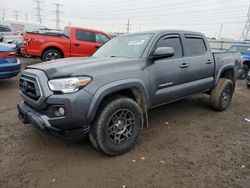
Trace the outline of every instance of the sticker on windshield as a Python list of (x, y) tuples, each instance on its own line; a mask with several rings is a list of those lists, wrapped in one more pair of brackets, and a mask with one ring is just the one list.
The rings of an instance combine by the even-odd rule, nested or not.
[(131, 41), (127, 44), (130, 45), (141, 45), (146, 41), (144, 40), (139, 40), (137, 41)]

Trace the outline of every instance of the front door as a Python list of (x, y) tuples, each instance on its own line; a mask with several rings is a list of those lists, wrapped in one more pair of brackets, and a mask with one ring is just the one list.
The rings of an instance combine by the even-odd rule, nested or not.
[(95, 32), (85, 31), (86, 30), (77, 29), (75, 35), (75, 40), (74, 38), (71, 42), (71, 56), (74, 57), (80, 57), (91, 56), (101, 45), (100, 43), (96, 43), (96, 36)]
[(154, 48), (155, 49), (159, 47), (172, 47), (175, 53), (173, 57), (169, 58), (164, 58), (156, 60), (150, 65), (149, 70), (150, 78), (152, 83), (151, 86), (151, 105), (154, 106), (165, 103), (165, 102), (174, 100), (182, 96), (182, 93), (176, 92), (175, 88), (181, 86), (185, 81), (186, 74), (184, 68), (179, 67), (185, 62), (187, 57), (184, 56), (183, 47), (182, 41), (180, 35), (176, 34), (169, 34), (162, 37), (156, 44)]

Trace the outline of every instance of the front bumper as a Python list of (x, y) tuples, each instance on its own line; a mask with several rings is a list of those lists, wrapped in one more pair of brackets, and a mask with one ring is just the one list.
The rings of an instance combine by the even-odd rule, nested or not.
[(89, 131), (89, 126), (84, 126), (80, 128), (76, 129), (66, 130), (60, 129), (52, 125), (50, 122), (53, 122), (53, 120), (58, 120), (64, 117), (55, 118), (51, 118), (41, 113), (23, 102), (21, 102), (17, 104), (18, 114), (19, 119), (25, 124), (31, 124), (35, 127), (50, 135), (57, 136), (66, 140), (75, 141), (83, 139), (88, 133)]

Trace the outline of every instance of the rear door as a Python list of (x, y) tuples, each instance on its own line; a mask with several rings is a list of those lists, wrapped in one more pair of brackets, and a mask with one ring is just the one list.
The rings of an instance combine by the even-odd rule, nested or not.
[(190, 83), (192, 92), (199, 92), (203, 90), (208, 89), (212, 87), (214, 82), (214, 71), (215, 65), (213, 56), (208, 45), (202, 36), (194, 34), (184, 34), (184, 43), (186, 47), (186, 50), (188, 54), (188, 57), (185, 62), (187, 64), (186, 71), (186, 81)]
[(106, 35), (99, 33), (88, 31), (83, 30), (79, 29), (76, 29), (75, 34), (75, 39), (72, 40), (71, 47), (71, 56), (73, 57), (90, 56), (104, 43), (109, 39)]

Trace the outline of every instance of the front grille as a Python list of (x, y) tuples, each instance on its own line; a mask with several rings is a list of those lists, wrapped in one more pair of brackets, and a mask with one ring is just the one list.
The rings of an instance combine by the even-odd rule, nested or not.
[(41, 92), (36, 78), (25, 74), (22, 74), (20, 78), (19, 84), (19, 88), (22, 93), (36, 101), (41, 97)]

